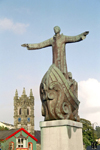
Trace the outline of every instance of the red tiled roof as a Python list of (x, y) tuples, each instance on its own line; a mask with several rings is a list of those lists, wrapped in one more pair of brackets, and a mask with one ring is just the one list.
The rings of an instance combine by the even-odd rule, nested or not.
[(32, 135), (23, 128), (22, 128), (18, 130), (14, 133), (5, 139), (7, 140), (16, 134), (21, 131), (23, 131), (32, 138), (37, 142), (38, 140)]
[[(7, 136), (5, 138), (7, 140), (19, 132), (18, 132), (23, 131), (33, 139), (37, 142), (38, 140), (32, 135), (27, 131), (24, 128), (18, 129), (15, 130), (15, 133), (13, 129), (13, 133), (9, 135), (8, 137)], [(6, 131), (4, 131), (4, 132), (6, 132), (6, 133), (12, 130), (6, 130)], [(3, 134), (3, 131), (2, 131), (2, 134)], [(0, 139), (2, 139), (1, 137)], [(7, 134), (6, 134), (7, 135)]]

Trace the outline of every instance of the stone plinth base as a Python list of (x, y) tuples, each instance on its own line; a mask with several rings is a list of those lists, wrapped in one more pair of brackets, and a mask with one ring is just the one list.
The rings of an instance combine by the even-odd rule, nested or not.
[(82, 123), (73, 121), (71, 120), (55, 120), (53, 121), (46, 121), (40, 122), (41, 134), (41, 150), (83, 150), (83, 146), (82, 131)]

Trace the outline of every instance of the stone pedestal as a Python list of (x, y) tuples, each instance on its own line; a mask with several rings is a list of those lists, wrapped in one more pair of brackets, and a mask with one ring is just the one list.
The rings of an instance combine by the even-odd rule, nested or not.
[(40, 122), (41, 134), (41, 150), (83, 150), (83, 146), (82, 129), (82, 123), (73, 121), (71, 120), (54, 120), (52, 121), (46, 121)]

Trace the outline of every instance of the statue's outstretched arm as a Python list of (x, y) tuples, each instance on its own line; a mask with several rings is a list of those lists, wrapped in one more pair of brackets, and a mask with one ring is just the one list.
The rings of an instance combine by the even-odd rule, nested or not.
[(76, 36), (65, 36), (65, 43), (69, 43), (78, 42), (86, 38), (86, 35), (90, 32), (88, 31), (84, 32), (83, 33)]
[(20, 46), (27, 47), (28, 50), (33, 50), (40, 49), (46, 47), (51, 46), (51, 39), (49, 39), (45, 41), (40, 43), (32, 44), (23, 44)]

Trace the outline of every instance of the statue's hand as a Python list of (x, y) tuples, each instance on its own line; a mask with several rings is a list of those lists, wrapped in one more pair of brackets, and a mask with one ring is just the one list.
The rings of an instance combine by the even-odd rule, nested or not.
[(84, 35), (85, 36), (90, 33), (88, 32), (90, 31), (87, 31), (83, 33)]
[(22, 44), (21, 46), (23, 47), (27, 47), (28, 49), (28, 44)]
[(84, 40), (85, 39), (87, 34), (89, 34), (89, 31), (87, 31), (83, 33), (82, 36), (82, 40)]

